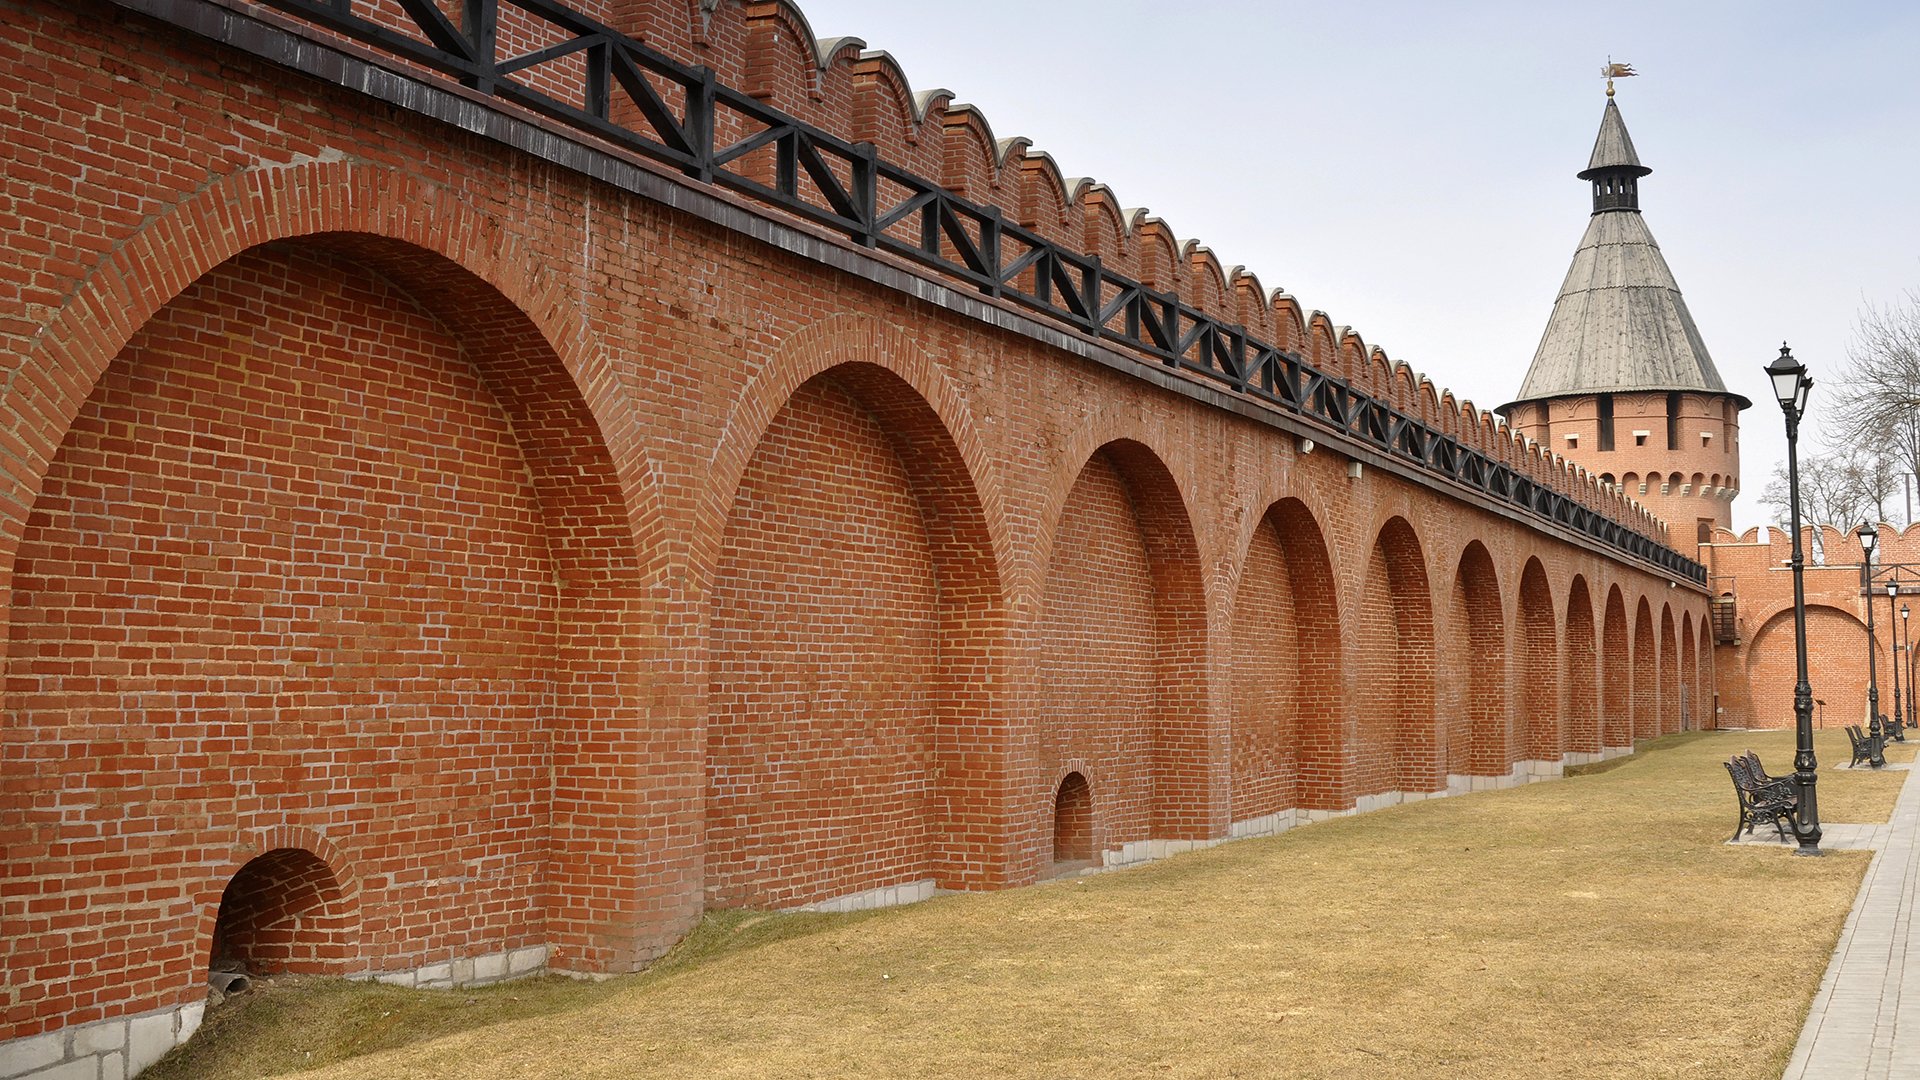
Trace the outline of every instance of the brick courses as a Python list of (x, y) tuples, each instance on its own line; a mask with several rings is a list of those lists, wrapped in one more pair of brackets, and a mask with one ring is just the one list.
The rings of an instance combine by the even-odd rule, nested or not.
[[(0, 3), (6, 272), (0, 278), (0, 564), (6, 568), (7, 698), (0, 726), (0, 1040), (200, 1000), (224, 891), (240, 880), (223, 943), (256, 940), (253, 961), (373, 975), (544, 944), (564, 971), (629, 971), (658, 955), (710, 904), (796, 905), (929, 879), (952, 889), (1030, 883), (1054, 861), (1056, 834), (1099, 854), (1144, 841), (1213, 841), (1243, 820), (1292, 809), (1329, 811), (1630, 742), (1623, 672), (1636, 680), (1631, 722), (1647, 734), (1678, 722), (1657, 700), (1683, 664), (1652, 629), (1705, 618), (1705, 598), (1646, 569), (1371, 467), (1257, 421), (508, 150), (96, 4)], [(692, 15), (685, 4), (616, 5), (602, 14), (774, 101), (1244, 323), (1644, 530), (1658, 526), (1362, 343), (1150, 221), (1123, 221), (1104, 188), (1066, 198), (1053, 162), (1017, 143), (1002, 157), (976, 111), (913, 103), (884, 59), (796, 60), (794, 12), (758, 2)], [(1597, 625), (1599, 664), (1556, 660)], [(1055, 798), (1073, 773), (1087, 784), (1059, 830)]]
[[(1789, 532), (1757, 527), (1738, 536), (1727, 530), (1715, 530), (1712, 544), (1701, 547), (1713, 593), (1734, 598), (1736, 644), (1713, 644), (1707, 624), (1700, 624), (1701, 654), (1714, 651), (1712, 689), (1717, 694), (1720, 726), (1778, 728), (1794, 725), (1793, 694), (1796, 678)], [(1867, 689), (1869, 684), (1866, 621), (1860, 574), (1861, 549), (1852, 529), (1809, 525), (1803, 528), (1809, 679), (1816, 701), (1815, 726), (1868, 725)], [(1901, 605), (1920, 610), (1920, 531), (1882, 526), (1875, 556), (1874, 639), (1881, 712), (1891, 718), (1895, 710), (1893, 663), (1898, 656), (1901, 694), (1907, 696), (1908, 658), (1888, 630)], [(1885, 586), (1891, 576), (1902, 582), (1902, 594), (1890, 612)], [(1913, 625), (1910, 634), (1920, 638), (1920, 625)]]

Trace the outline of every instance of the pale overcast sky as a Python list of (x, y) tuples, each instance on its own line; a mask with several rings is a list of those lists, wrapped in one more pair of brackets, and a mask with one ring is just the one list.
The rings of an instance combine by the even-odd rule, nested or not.
[(1599, 70), (1609, 56), (1643, 73), (1618, 83), (1620, 106), (1643, 162), (1655, 171), (1641, 185), (1642, 210), (1676, 276), (1724, 381), (1756, 404), (1743, 415), (1742, 494), (1733, 511), (1741, 529), (1763, 520), (1757, 497), (1786, 448), (1782, 422), (1761, 370), (1786, 339), (1816, 378), (1810, 424), (1828, 402), (1818, 381), (1839, 367), (1860, 305), (1893, 302), (1920, 285), (1920, 3), (1650, 2), (1576, 3), (1146, 2), (1139, 0), (973, 0), (945, 5), (876, 0), (799, 0), (817, 35), (852, 35), (895, 55), (917, 91), (942, 86), (983, 110), (998, 137), (1027, 136), (1070, 176), (1089, 176), (1235, 263), (1488, 409), (1516, 393), (1590, 210), (1588, 187), (1573, 175), (1585, 165), (1605, 101)]

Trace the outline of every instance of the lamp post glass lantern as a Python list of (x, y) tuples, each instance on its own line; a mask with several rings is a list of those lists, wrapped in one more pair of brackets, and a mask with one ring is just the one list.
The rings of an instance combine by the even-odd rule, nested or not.
[(1868, 700), (1869, 712), (1869, 765), (1876, 768), (1884, 765), (1882, 746), (1884, 737), (1880, 718), (1879, 693), (1877, 684), (1876, 641), (1873, 605), (1873, 554), (1878, 540), (1878, 530), (1870, 523), (1862, 523), (1855, 532), (1864, 555), (1861, 570), (1866, 612), (1866, 633), (1869, 674)]
[(1791, 564), (1793, 587), (1797, 679), (1794, 694), (1796, 753), (1794, 761), (1797, 793), (1793, 824), (1800, 855), (1818, 855), (1821, 835), (1817, 806), (1817, 763), (1813, 746), (1813, 698), (1808, 676), (1804, 583), (1804, 556), (1801, 531), (1797, 445), (1798, 428), (1812, 383), (1805, 368), (1793, 356), (1784, 342), (1778, 357), (1765, 368), (1784, 415), (1788, 445), (1789, 504), (1792, 541)]

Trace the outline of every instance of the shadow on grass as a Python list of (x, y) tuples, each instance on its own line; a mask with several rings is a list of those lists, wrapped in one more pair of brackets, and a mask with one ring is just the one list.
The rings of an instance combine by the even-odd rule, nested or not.
[(742, 910), (709, 913), (673, 949), (643, 972), (596, 982), (551, 974), (471, 989), (423, 990), (328, 978), (299, 977), (259, 980), (256, 989), (210, 1008), (200, 1032), (142, 1075), (144, 1080), (242, 1080), (283, 1075), (465, 1031), (538, 1016), (560, 1014), (594, 1005), (629, 989), (733, 955), (851, 925), (876, 913), (783, 913)]

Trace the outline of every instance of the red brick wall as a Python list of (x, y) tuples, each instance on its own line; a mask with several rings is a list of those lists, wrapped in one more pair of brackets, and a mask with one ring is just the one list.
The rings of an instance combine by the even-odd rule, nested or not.
[(1519, 601), (1520, 616), (1516, 628), (1516, 640), (1519, 718), (1514, 743), (1507, 752), (1528, 760), (1557, 760), (1563, 751), (1559, 673), (1563, 658), (1557, 635), (1553, 602), (1543, 565), (1530, 559), (1522, 572)]
[(1299, 627), (1296, 618), (1293, 585), (1275, 511), (1269, 511), (1257, 528), (1244, 561), (1233, 604), (1233, 703), (1231, 738), (1233, 761), (1232, 818), (1239, 821), (1296, 807), (1300, 726), (1295, 718), (1303, 701)]
[(761, 439), (734, 500), (711, 593), (707, 738), (706, 889), (709, 904), (784, 906), (930, 877), (928, 822), (938, 643), (938, 582), (924, 525), (905, 470), (883, 427), (849, 394), (823, 375), (796, 392)]
[(1601, 647), (1603, 739), (1606, 747), (1630, 747), (1636, 738), (1633, 722), (1634, 668), (1626, 611), (1620, 588), (1613, 586), (1609, 592), (1604, 617)]
[(1564, 747), (1568, 752), (1588, 754), (1602, 751), (1603, 743), (1599, 720), (1600, 690), (1593, 601), (1584, 577), (1575, 577), (1570, 588), (1566, 610), (1561, 686), (1564, 696)]
[[(1150, 359), (1123, 371), (1041, 342), (998, 300), (942, 305), (939, 279), (764, 211), (775, 246), (106, 8), (0, 0), (8, 265), (0, 324), (0, 536), (10, 666), (0, 725), (0, 1039), (198, 999), (223, 891), (252, 859), (283, 848), (310, 852), (338, 881), (345, 928), (306, 942), (348, 971), (385, 971), (544, 941), (565, 970), (628, 971), (660, 953), (711, 903), (798, 903), (920, 878), (972, 889), (1031, 882), (1052, 856), (1056, 790), (1069, 771), (1087, 777), (1091, 843), (1221, 837), (1235, 820), (1288, 808), (1345, 810), (1367, 793), (1436, 790), (1447, 771), (1505, 773), (1519, 746), (1507, 663), (1583, 583), (1608, 601), (1599, 725), (1625, 733), (1626, 614), (1650, 596), (1705, 614), (1701, 596), (1597, 551), (1345, 456), (1178, 391), (1186, 377)], [(1050, 204), (1042, 157), (1001, 175), (964, 110), (905, 140), (877, 67), (856, 92), (848, 60), (808, 85), (758, 14), (726, 3), (707, 29), (654, 5), (665, 41), (844, 131), (868, 123), (884, 152), (1138, 267), (1165, 238), (1113, 224), (1106, 203)], [(1317, 317), (1200, 261), (1163, 267), (1171, 284), (1456, 430), (1479, 451), (1571, 489), (1568, 479)], [(816, 261), (811, 244), (846, 266), (906, 275), (897, 290)], [(1533, 558), (1545, 588), (1521, 618), (1519, 582)]]
[[(549, 758), (540, 730), (554, 655), (555, 571), (538, 501), (507, 417), (452, 337), (385, 281), (338, 257), (261, 249), (221, 265), (146, 324), (104, 374), (53, 461), (14, 566), (6, 681), (9, 721), (31, 767), (11, 776), (13, 804), (31, 820), (60, 824), (48, 842), (7, 845), (7, 879), (47, 876), (13, 956), (54, 985), (71, 987), (131, 937), (162, 957), (141, 980), (74, 992), (61, 1011), (85, 1011), (151, 996), (206, 961), (193, 921), (163, 916), (218, 900), (224, 836), (287, 822), (329, 834), (356, 851), (365, 937), (356, 956), (377, 968), (404, 967), (450, 949), (486, 952), (544, 939), (537, 897), (543, 875)], [(57, 912), (102, 912), (65, 928)], [(111, 873), (123, 892), (101, 890)]]
[[(1795, 662), (1792, 603), (1791, 537), (1782, 530), (1751, 530), (1740, 538), (1721, 530), (1702, 551), (1713, 573), (1714, 592), (1735, 597), (1737, 644), (1702, 649), (1713, 665), (1706, 681), (1718, 699), (1720, 727), (1792, 727)], [(1865, 608), (1861, 590), (1860, 547), (1853, 533), (1828, 526), (1807, 527), (1803, 540), (1808, 627), (1809, 682), (1816, 700), (1815, 724), (1833, 727), (1868, 723), (1867, 696), (1869, 677)], [(1920, 531), (1882, 527), (1876, 556), (1873, 608), (1881, 712), (1892, 717), (1895, 703), (1893, 661), (1896, 643), (1887, 628), (1901, 605), (1920, 607), (1914, 592), (1920, 581)], [(1885, 589), (1888, 579), (1897, 579), (1903, 590), (1891, 610)], [(1899, 669), (1903, 695), (1908, 671)]]
[(1511, 761), (1509, 716), (1511, 707), (1506, 660), (1506, 632), (1500, 588), (1490, 554), (1484, 545), (1472, 540), (1463, 550), (1453, 584), (1451, 610), (1453, 669), (1460, 674), (1460, 690), (1448, 725), (1447, 748), (1448, 773), (1454, 774), (1497, 775), (1507, 773)]
[(1158, 721), (1155, 689), (1160, 658), (1153, 573), (1127, 481), (1105, 451), (1094, 455), (1074, 484), (1056, 534), (1040, 635), (1039, 682), (1044, 689), (1039, 721), (1044, 759), (1059, 768), (1073, 767), (1088, 779), (1093, 807), (1095, 844), (1106, 848), (1149, 837), (1152, 813), (1154, 732)]

